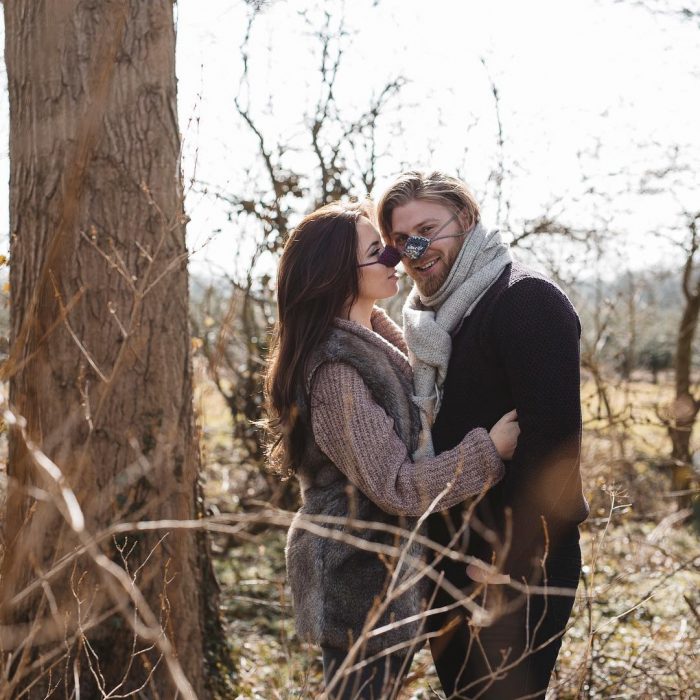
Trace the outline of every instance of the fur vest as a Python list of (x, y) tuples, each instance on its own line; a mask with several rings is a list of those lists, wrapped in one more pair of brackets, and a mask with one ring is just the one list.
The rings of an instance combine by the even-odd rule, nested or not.
[[(306, 431), (306, 448), (303, 463), (297, 471), (303, 503), (289, 530), (286, 552), (287, 571), (292, 593), (297, 633), (302, 640), (343, 650), (358, 639), (368, 616), (376, 605), (387, 600), (387, 590), (396, 566), (396, 558), (379, 555), (348, 543), (315, 534), (299, 525), (305, 516), (330, 516), (341, 519), (340, 523), (319, 525), (369, 542), (404, 548), (409, 533), (416, 527), (416, 518), (402, 518), (387, 514), (356, 488), (317, 446), (312, 432), (309, 407), (300, 399), (299, 417)], [(369, 338), (368, 333), (356, 332), (345, 325), (333, 328), (327, 340), (314, 354), (307, 377), (307, 390), (311, 387), (315, 372), (324, 362), (343, 362), (349, 364), (360, 374), (375, 400), (394, 421), (396, 431), (411, 453), (417, 444), (419, 425), (418, 410), (410, 399), (412, 388), (410, 366), (397, 360), (395, 348), (381, 337)], [(421, 578), (419, 582), (391, 601), (372, 629), (378, 628), (419, 614), (426, 605), (427, 579)], [(421, 621), (411, 621), (365, 639), (365, 652), (370, 653), (414, 639), (420, 633)], [(351, 524), (346, 519), (379, 523), (404, 528), (405, 537)], [(424, 560), (423, 546), (412, 541), (406, 552), (414, 562)], [(401, 564), (397, 586), (417, 572), (414, 566)]]

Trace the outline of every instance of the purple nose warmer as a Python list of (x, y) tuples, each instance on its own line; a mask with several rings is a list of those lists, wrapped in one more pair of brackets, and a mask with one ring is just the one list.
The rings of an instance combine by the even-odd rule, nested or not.
[(386, 267), (395, 267), (401, 260), (401, 254), (397, 249), (391, 246), (386, 246), (376, 261), (371, 262), (358, 265), (358, 267), (363, 267), (376, 264), (380, 264)]

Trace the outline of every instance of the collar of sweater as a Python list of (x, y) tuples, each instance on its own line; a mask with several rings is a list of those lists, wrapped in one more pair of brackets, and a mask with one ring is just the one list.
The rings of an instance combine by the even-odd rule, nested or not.
[(374, 307), (371, 317), (372, 331), (356, 321), (339, 318), (335, 318), (334, 325), (344, 331), (352, 333), (382, 350), (399, 370), (408, 377), (412, 379), (412, 370), (406, 352), (406, 348), (401, 329), (388, 316), (385, 311), (378, 307)]

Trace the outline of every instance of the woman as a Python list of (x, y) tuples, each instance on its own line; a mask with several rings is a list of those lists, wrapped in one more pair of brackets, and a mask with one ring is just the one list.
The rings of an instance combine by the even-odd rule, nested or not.
[[(469, 433), (457, 447), (436, 457), (411, 461), (420, 428), (418, 409), (412, 399), (412, 376), (401, 331), (374, 303), (397, 293), (397, 251), (383, 247), (367, 205), (331, 204), (304, 218), (287, 240), (278, 270), (278, 318), (266, 383), (269, 428), (275, 438), (269, 454), (274, 468), (283, 475), (295, 474), (301, 485), (303, 504), (288, 534), (287, 563), (299, 637), (322, 646), (325, 678), (332, 698), (391, 698), (411, 660), (414, 640), (420, 633), (427, 579), (419, 574), (423, 548), (409, 534), (427, 508), (445, 509), (479, 493), (504, 475), (503, 459), (511, 458), (519, 432), (514, 412), (503, 417), (490, 432), (480, 428)], [(347, 668), (364, 659), (361, 668)], [(332, 679), (341, 664), (343, 673)]]

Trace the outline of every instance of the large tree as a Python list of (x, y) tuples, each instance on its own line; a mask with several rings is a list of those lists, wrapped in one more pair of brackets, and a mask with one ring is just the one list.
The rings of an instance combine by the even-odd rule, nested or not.
[(32, 693), (41, 698), (48, 691), (69, 698), (74, 684), (83, 698), (99, 698), (117, 689), (121, 696), (141, 687), (139, 697), (208, 697), (207, 666), (222, 652), (216, 590), (203, 531), (174, 523), (168, 528), (134, 530), (128, 523), (159, 520), (193, 521), (202, 513), (198, 487), (199, 452), (193, 414), (185, 234), (176, 97), (174, 24), (172, 0), (10, 0), (4, 3), (10, 117), (11, 353), (3, 374), (10, 382), (10, 431), (9, 483), (2, 576), (2, 634), (4, 686), (10, 696), (37, 679)]

